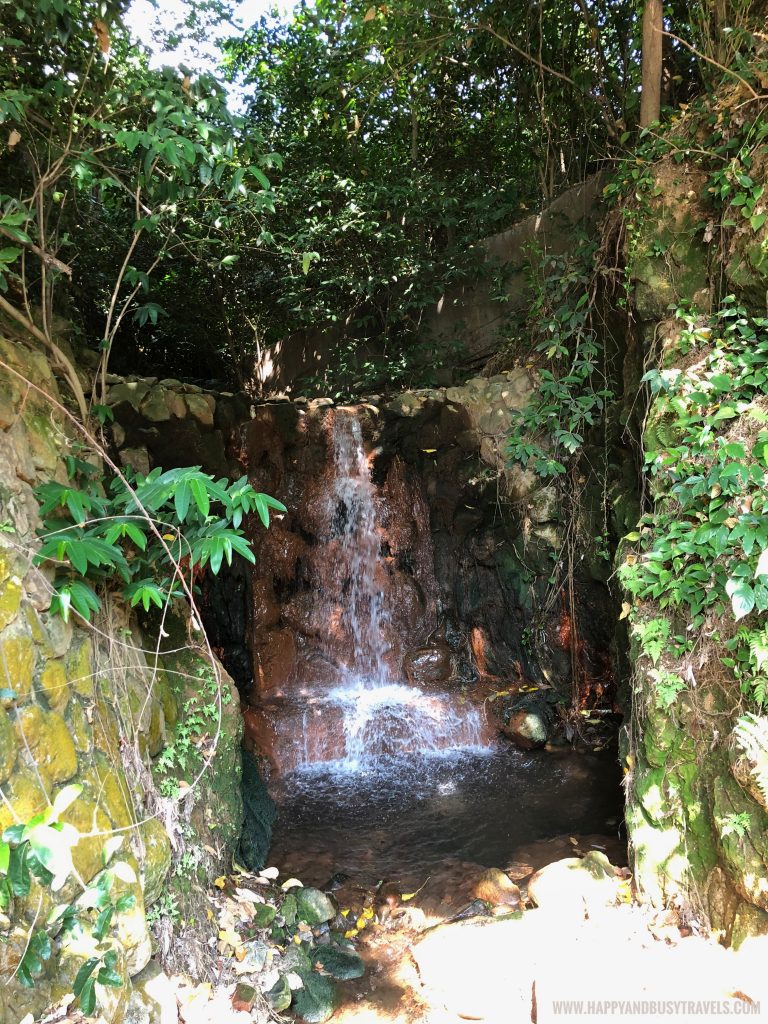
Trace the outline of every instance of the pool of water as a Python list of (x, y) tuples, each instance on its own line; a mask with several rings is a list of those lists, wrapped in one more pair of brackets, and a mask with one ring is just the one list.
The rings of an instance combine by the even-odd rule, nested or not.
[(522, 752), (504, 743), (490, 749), (383, 758), (355, 771), (339, 763), (305, 766), (277, 780), (272, 789), (279, 808), (269, 862), (297, 875), (307, 884), (324, 885), (335, 872), (342, 872), (368, 885), (390, 877), (416, 883), (448, 862), (504, 867), (513, 861), (522, 847), (554, 836), (594, 834), (616, 835), (622, 804), (619, 769), (615, 752), (577, 753), (570, 750)]

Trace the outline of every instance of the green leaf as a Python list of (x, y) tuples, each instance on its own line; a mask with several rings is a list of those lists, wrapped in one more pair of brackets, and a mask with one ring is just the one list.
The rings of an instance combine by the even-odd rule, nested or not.
[(743, 618), (751, 612), (755, 606), (755, 596), (752, 586), (742, 577), (730, 577), (726, 584), (726, 592), (731, 600), (732, 608), (734, 616), (737, 621)]

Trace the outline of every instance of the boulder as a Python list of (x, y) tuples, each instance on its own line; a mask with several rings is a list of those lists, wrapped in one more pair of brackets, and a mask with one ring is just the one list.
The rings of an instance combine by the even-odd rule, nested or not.
[(472, 892), (475, 897), (494, 907), (507, 907), (511, 910), (521, 909), (521, 895), (519, 887), (501, 870), (496, 868), (489, 868), (481, 874), (474, 886)]
[(442, 682), (450, 678), (452, 671), (451, 652), (446, 644), (436, 644), (432, 646), (420, 647), (407, 652), (403, 660), (403, 670), (410, 684), (416, 686), (426, 685)]
[(508, 721), (502, 728), (502, 732), (518, 746), (524, 749), (533, 749), (543, 747), (548, 739), (548, 724), (544, 716), (533, 710), (520, 710), (512, 713)]
[(528, 895), (538, 908), (560, 914), (593, 917), (617, 902), (620, 880), (605, 854), (599, 851), (590, 851), (584, 858), (572, 857), (556, 861), (535, 872), (528, 882)]

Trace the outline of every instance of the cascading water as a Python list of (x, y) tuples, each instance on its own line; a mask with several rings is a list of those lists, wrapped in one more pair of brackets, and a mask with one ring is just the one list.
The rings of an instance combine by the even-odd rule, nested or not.
[(337, 541), (335, 552), (338, 558), (343, 578), (347, 620), (353, 641), (352, 673), (367, 688), (383, 685), (388, 679), (384, 658), (386, 651), (383, 628), (386, 611), (376, 577), (381, 541), (377, 530), (375, 492), (364, 448), (360, 421), (352, 414), (338, 413), (332, 417), (331, 437), (333, 445), (333, 483), (329, 496), (329, 522), (331, 535), (328, 539)]
[[(319, 623), (318, 653), (326, 667), (333, 664), (331, 678), (322, 682), (308, 674), (298, 680), (297, 693), (287, 692), (278, 700), (263, 702), (260, 712), (272, 731), (274, 759), (282, 772), (302, 766), (332, 763), (342, 770), (370, 769), (384, 759), (404, 754), (427, 755), (451, 751), (487, 749), (493, 738), (482, 706), (462, 701), (459, 695), (405, 684), (399, 672), (400, 653), (393, 604), (398, 598), (393, 582), (399, 575), (388, 562), (381, 518), (395, 514), (373, 482), (359, 418), (353, 409), (336, 409), (327, 416), (327, 438), (331, 456), (323, 500), (318, 511), (317, 588), (313, 596), (313, 612)], [(409, 512), (429, 541), (425, 509), (417, 496)], [(428, 623), (410, 622), (410, 629), (429, 633)]]

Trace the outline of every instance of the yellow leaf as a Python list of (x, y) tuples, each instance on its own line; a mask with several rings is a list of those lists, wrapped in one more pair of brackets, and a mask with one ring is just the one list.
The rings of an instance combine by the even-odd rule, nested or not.
[(437, 448), (426, 448), (421, 450), (425, 453), (431, 454), (437, 452)]
[(110, 47), (110, 39), (109, 30), (105, 22), (97, 17), (93, 24), (92, 29), (97, 38), (98, 44), (101, 51), (105, 55), (109, 53)]
[(401, 901), (408, 901), (414, 898), (418, 893), (418, 889), (416, 892), (410, 893), (403, 893), (401, 896)]
[(376, 15), (377, 11), (375, 6), (371, 6), (367, 11), (364, 17), (364, 23), (374, 19)]
[(364, 929), (368, 923), (366, 918), (362, 915), (357, 918), (355, 923), (356, 929), (360, 930)]
[(637, 556), (633, 554), (628, 554), (625, 559), (625, 563), (628, 565), (632, 565), (636, 564), (637, 560)]
[(162, 535), (163, 540), (168, 541), (174, 541), (176, 538), (175, 534), (167, 533)]
[(365, 907), (362, 911), (362, 917), (368, 920), (373, 919), (375, 913), (374, 909), (371, 905), (370, 907)]
[(358, 933), (357, 928), (353, 928), (348, 930), (344, 934), (344, 938), (351, 938), (355, 937)]
[(299, 934), (295, 934), (292, 941), (296, 944), (300, 944), (302, 940), (300, 935)]
[(227, 929), (219, 931), (218, 936), (219, 940), (234, 947), (240, 946), (240, 935), (232, 929)]
[(632, 608), (631, 604), (627, 602), (623, 602), (621, 612), (619, 619), (622, 620), (626, 619), (630, 613)]
[(214, 884), (217, 888), (222, 889), (225, 887), (226, 881), (226, 876), (220, 876), (214, 880)]

